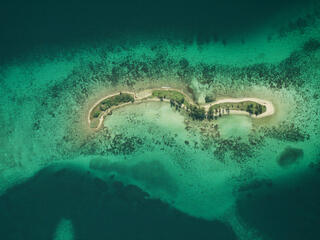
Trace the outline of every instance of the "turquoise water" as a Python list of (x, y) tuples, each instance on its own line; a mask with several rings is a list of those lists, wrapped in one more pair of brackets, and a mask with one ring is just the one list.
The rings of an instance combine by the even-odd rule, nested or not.
[[(221, 1), (199, 4), (197, 9), (194, 4), (165, 3), (152, 5), (142, 1), (138, 4), (89, 5), (84, 3), (65, 5), (32, 2), (23, 8), (6, 2), (1, 28), (6, 37), (1, 40), (0, 97), (0, 239), (246, 239), (318, 239), (320, 235), (318, 228), (320, 194), (319, 190), (320, 162), (319, 137), (320, 71), (319, 2), (279, 1), (258, 2), (251, 0), (241, 4), (230, 1), (232, 8)], [(87, 126), (87, 114), (92, 105), (102, 97), (119, 90), (138, 91), (149, 88), (164, 86), (180, 88), (201, 102), (207, 94), (216, 98), (233, 97), (255, 97), (272, 101), (276, 111), (272, 117), (257, 119), (239, 115), (225, 116), (212, 121), (192, 121), (183, 110), (178, 111), (165, 102), (151, 102), (131, 105), (116, 110), (106, 118), (100, 131), (95, 132)], [(15, 11), (24, 21), (22, 25), (11, 19)], [(55, 22), (57, 11), (62, 14), (60, 20)], [(45, 16), (40, 17), (35, 13), (46, 12)], [(33, 18), (26, 18), (28, 12)], [(165, 11), (167, 17), (162, 21)]]
[(247, 138), (250, 133), (252, 129), (252, 121), (249, 117), (245, 116), (235, 116), (229, 115), (231, 116), (226, 116), (218, 120), (217, 123), (220, 128), (220, 132), (221, 136), (225, 138), (236, 137)]

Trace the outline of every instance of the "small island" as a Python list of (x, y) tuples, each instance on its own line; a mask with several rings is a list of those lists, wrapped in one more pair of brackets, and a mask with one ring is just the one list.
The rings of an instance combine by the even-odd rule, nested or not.
[(110, 115), (114, 109), (125, 106), (129, 104), (151, 101), (161, 101), (170, 103), (171, 107), (173, 107), (177, 110), (183, 109), (193, 120), (214, 120), (225, 115), (234, 114), (244, 114), (256, 118), (261, 118), (274, 114), (274, 108), (271, 102), (255, 98), (228, 98), (204, 104), (195, 103), (189, 96), (179, 89), (174, 89), (167, 87), (144, 90), (143, 94), (132, 92), (118, 92), (100, 99), (90, 110), (88, 116), (88, 123), (91, 128), (96, 129), (100, 128), (106, 115)]

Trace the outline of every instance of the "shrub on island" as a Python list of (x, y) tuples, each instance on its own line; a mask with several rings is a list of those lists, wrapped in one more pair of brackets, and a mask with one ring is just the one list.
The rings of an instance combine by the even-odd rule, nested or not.
[(152, 92), (152, 96), (157, 97), (161, 100), (166, 99), (172, 100), (172, 101), (176, 103), (180, 106), (187, 103), (183, 94), (177, 91), (169, 90), (155, 90)]
[(204, 108), (200, 107), (198, 107), (193, 105), (188, 108), (190, 112), (189, 111), (189, 116), (194, 120), (204, 120), (206, 117), (206, 113)]
[(134, 98), (132, 94), (122, 93), (120, 91), (120, 94), (108, 98), (102, 101), (92, 112), (92, 117), (94, 118), (98, 118), (101, 112), (105, 111), (110, 108), (114, 106), (117, 106), (124, 103), (134, 102)]
[(106, 111), (108, 108), (108, 106), (103, 104), (100, 105), (100, 110), (102, 111)]
[(219, 116), (224, 113), (230, 114), (230, 110), (247, 111), (250, 115), (255, 114), (256, 116), (261, 114), (265, 112), (266, 111), (266, 107), (265, 106), (255, 102), (251, 101), (245, 101), (236, 104), (228, 103), (229, 102), (217, 104), (210, 107), (208, 113), (208, 120), (211, 116), (209, 114), (214, 112), (215, 113), (214, 115), (218, 113), (220, 115)]
[(208, 95), (206, 95), (205, 98), (205, 102), (207, 103), (214, 102), (216, 100), (215, 97)]
[(93, 114), (93, 118), (98, 118), (101, 112), (102, 111), (97, 110), (99, 111), (95, 111)]
[(134, 97), (130, 94), (124, 93), (120, 93), (120, 94), (106, 99), (102, 101), (102, 104), (106, 106), (108, 108), (119, 105), (123, 103), (134, 102)]
[(214, 109), (213, 108), (209, 108), (207, 115), (207, 119), (209, 120), (213, 120), (214, 118)]

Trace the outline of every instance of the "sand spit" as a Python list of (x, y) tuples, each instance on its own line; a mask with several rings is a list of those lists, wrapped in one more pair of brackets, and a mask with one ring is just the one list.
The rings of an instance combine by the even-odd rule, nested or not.
[[(266, 100), (255, 98), (224, 98), (226, 99), (222, 99), (209, 104), (203, 105), (207, 112), (208, 111), (210, 107), (217, 104), (226, 103), (239, 103), (247, 101), (250, 101), (255, 102), (266, 107), (266, 111), (264, 113), (257, 115), (259, 116), (252, 115), (250, 116), (257, 118), (262, 118), (273, 115), (275, 111), (275, 109), (272, 103)], [(232, 110), (230, 110), (230, 114), (244, 114), (249, 115), (249, 113), (244, 111)]]

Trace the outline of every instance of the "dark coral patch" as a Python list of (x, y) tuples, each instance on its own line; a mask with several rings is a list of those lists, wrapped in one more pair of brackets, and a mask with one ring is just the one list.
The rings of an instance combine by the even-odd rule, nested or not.
[(312, 52), (318, 50), (320, 47), (320, 41), (316, 39), (312, 38), (310, 39), (304, 44), (303, 49), (304, 51), (308, 52)]
[(303, 157), (303, 150), (298, 148), (287, 147), (281, 154), (278, 159), (278, 163), (281, 167), (285, 167), (291, 165), (295, 163), (301, 158)]

